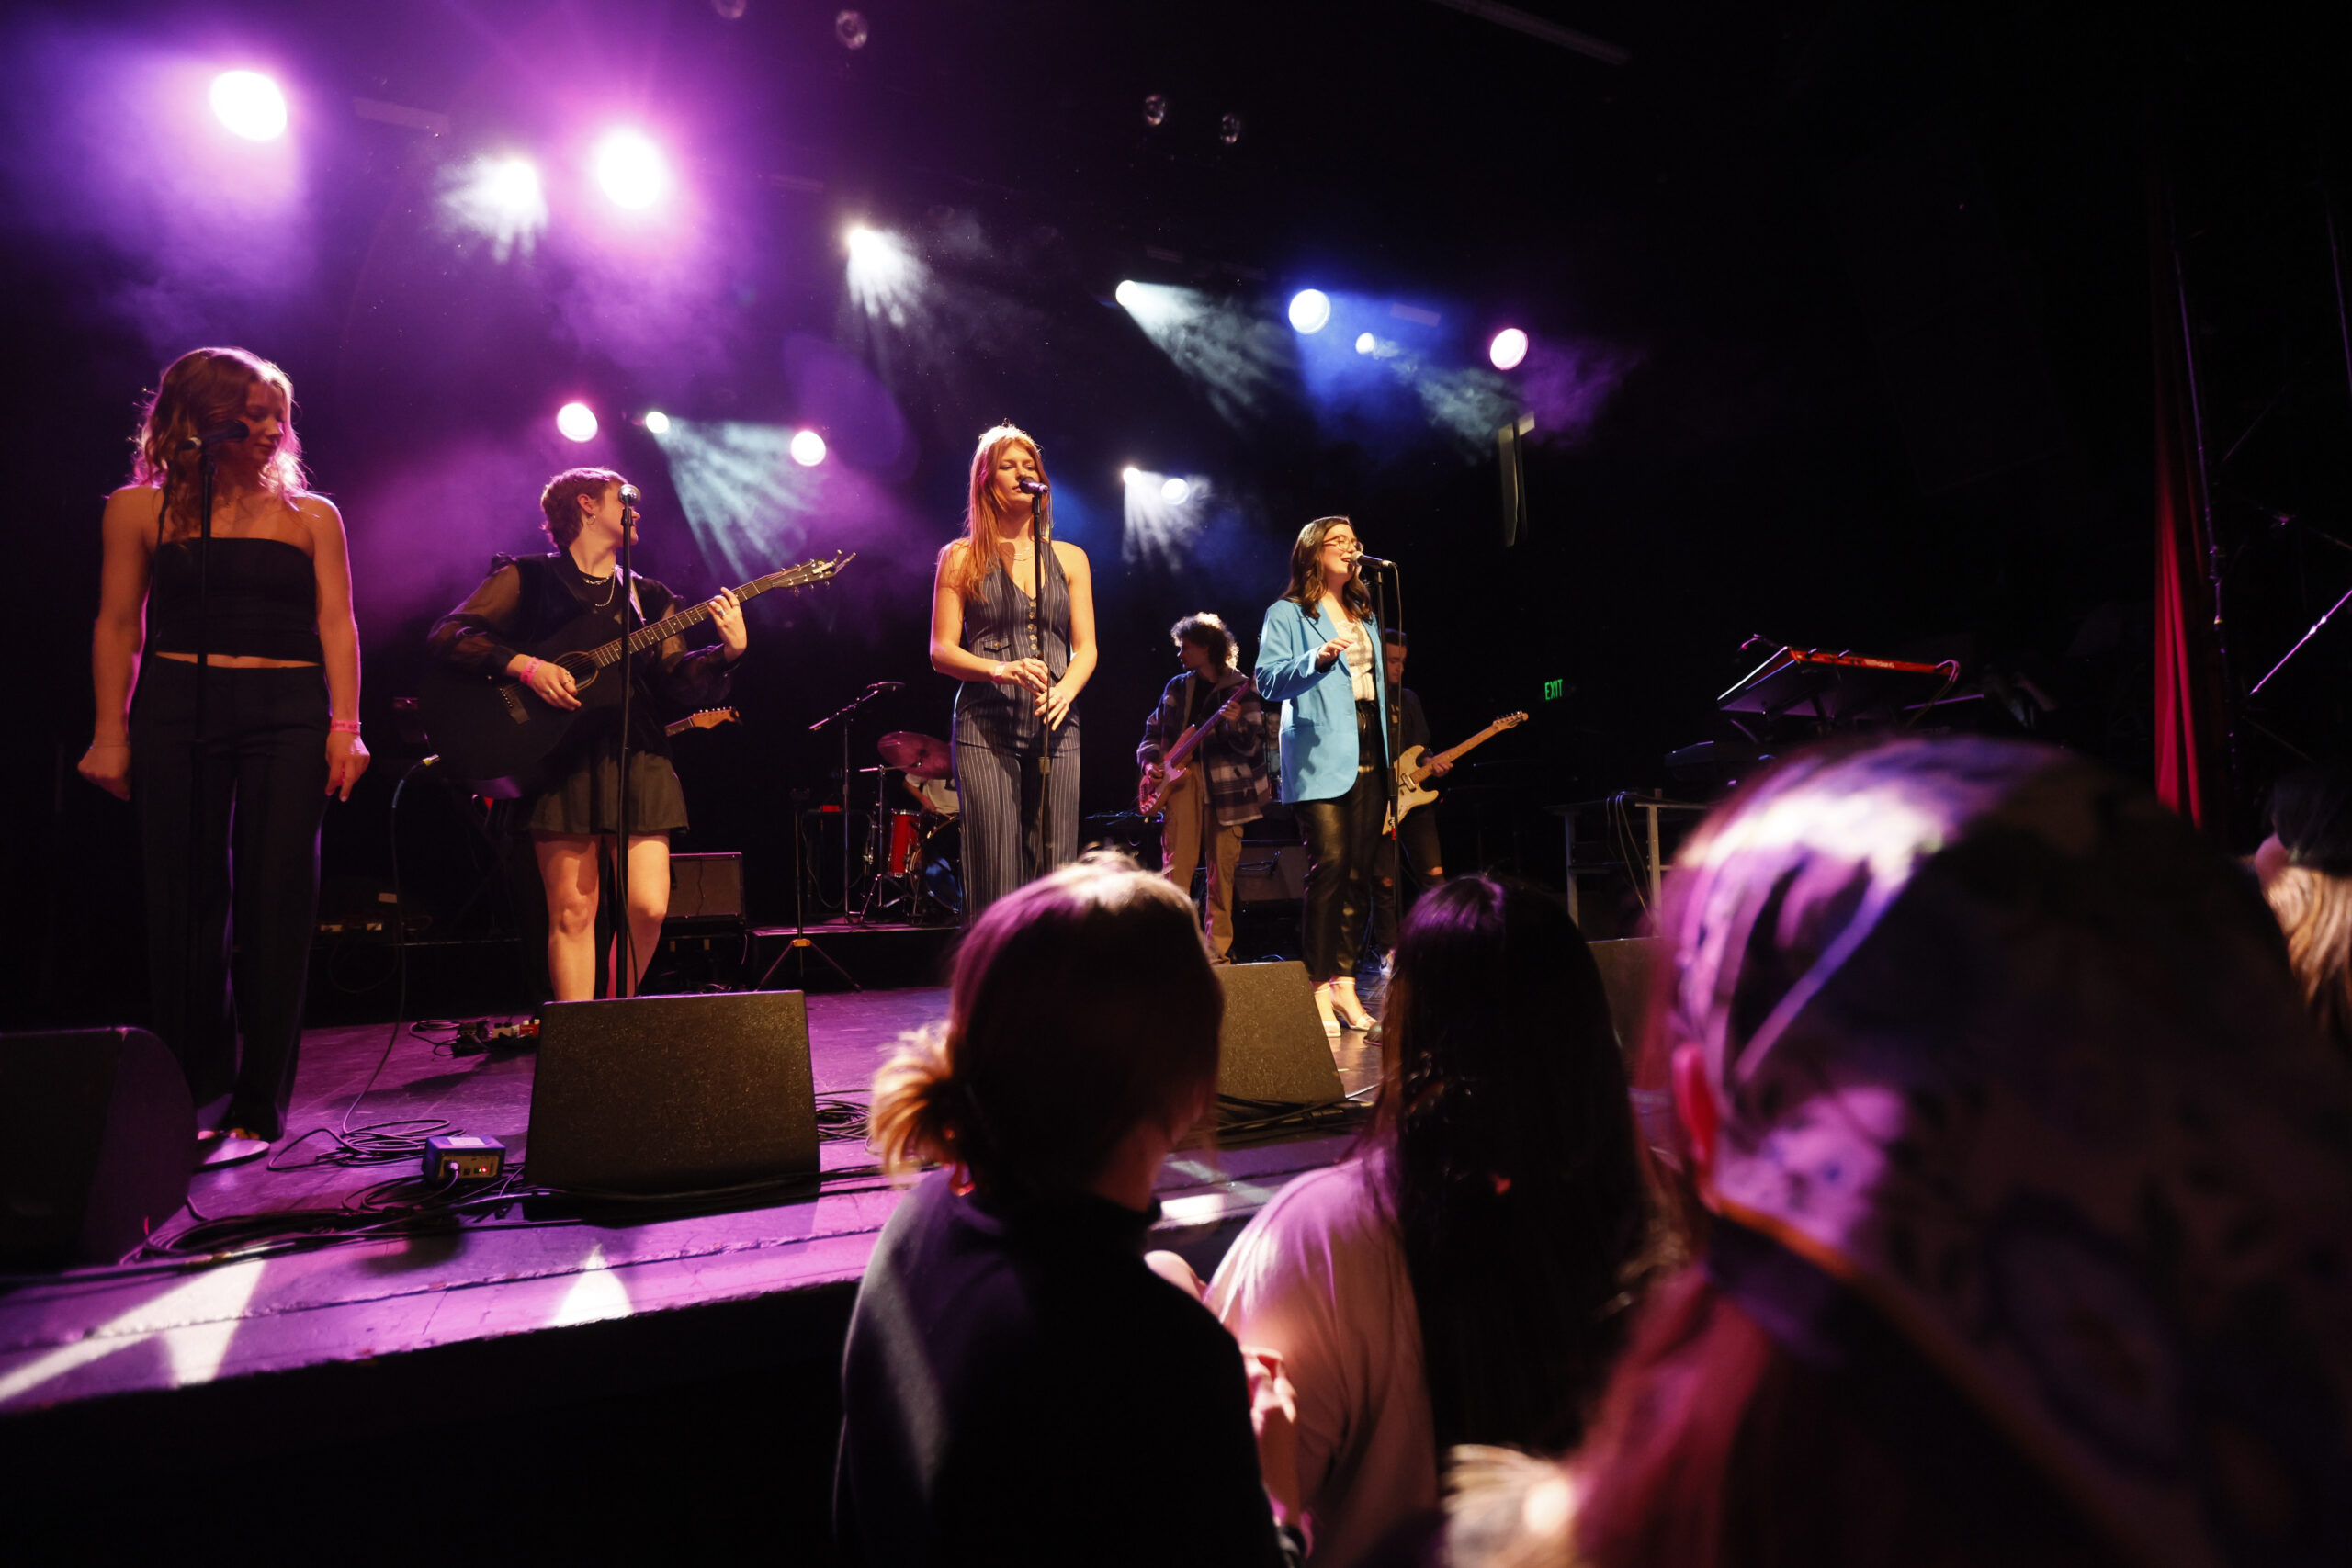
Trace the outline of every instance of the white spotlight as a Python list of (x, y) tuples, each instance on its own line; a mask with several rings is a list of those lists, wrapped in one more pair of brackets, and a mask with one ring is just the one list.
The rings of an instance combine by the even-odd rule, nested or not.
[(561, 406), (556, 416), (557, 426), (561, 434), (575, 443), (585, 443), (596, 435), (599, 426), (596, 415), (585, 403), (573, 401)]
[(1311, 334), (1318, 332), (1329, 323), (1332, 312), (1329, 297), (1320, 290), (1309, 288), (1296, 293), (1288, 305), (1288, 319), (1293, 327), (1302, 334)]
[(1491, 341), (1489, 348), (1489, 360), (1498, 370), (1508, 371), (1514, 368), (1523, 361), (1531, 344), (1526, 333), (1515, 326), (1499, 331)]
[(867, 317), (886, 319), (894, 326), (903, 327), (918, 311), (926, 278), (925, 269), (903, 240), (895, 233), (858, 225), (844, 231), (843, 241), (847, 255), (846, 277), (851, 296)]
[(656, 410), (647, 412), (643, 421), (644, 428), (650, 433), (657, 436), (667, 434), (671, 427), (671, 421), (665, 412)]
[(1114, 297), (1116, 303), (1125, 309), (1134, 310), (1143, 299), (1143, 290), (1134, 280), (1123, 280), (1116, 287)]
[(236, 70), (221, 73), (211, 83), (209, 97), (213, 112), (231, 131), (243, 138), (254, 141), (273, 140), (284, 132), (288, 122), (288, 108), (282, 92), (271, 79), (254, 71)]
[(827, 447), (822, 436), (813, 430), (804, 429), (794, 434), (789, 443), (788, 451), (793, 460), (804, 467), (813, 467), (822, 462), (827, 455)]
[(1191, 486), (1183, 478), (1171, 476), (1165, 479), (1160, 488), (1161, 498), (1169, 505), (1181, 505), (1185, 502), (1191, 492)]
[(537, 170), (528, 161), (519, 157), (483, 156), (449, 169), (443, 176), (440, 208), (444, 227), (488, 239), (495, 260), (503, 263), (517, 253), (528, 257), (549, 215)]
[(1376, 347), (1376, 340), (1374, 334), (1369, 332), (1365, 332), (1359, 334), (1354, 343), (1354, 350), (1360, 355), (1372, 355)]
[(1121, 469), (1121, 477), (1123, 483), (1132, 486), (1142, 480), (1145, 477), (1141, 470), (1131, 465)]
[(609, 133), (599, 145), (594, 161), (600, 187), (614, 204), (631, 210), (644, 209), (660, 200), (670, 186), (669, 167), (657, 147), (641, 133), (627, 129)]

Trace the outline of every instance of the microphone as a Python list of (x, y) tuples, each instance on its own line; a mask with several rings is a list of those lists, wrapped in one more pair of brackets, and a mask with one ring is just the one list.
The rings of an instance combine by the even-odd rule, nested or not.
[(1017, 481), (1018, 487), (1023, 492), (1033, 495), (1044, 495), (1049, 493), (1049, 487), (1045, 481), (1030, 479), (1022, 479)]
[(620, 487), (619, 499), (624, 507), (631, 509), (638, 509), (641, 502), (641, 492), (633, 484), (625, 483)]
[(245, 440), (250, 434), (249, 427), (241, 421), (232, 421), (213, 430), (183, 439), (178, 445), (179, 451), (208, 450), (222, 443)]
[(1360, 568), (1383, 569), (1395, 568), (1396, 562), (1365, 553), (1359, 552), (1353, 558), (1353, 563)]

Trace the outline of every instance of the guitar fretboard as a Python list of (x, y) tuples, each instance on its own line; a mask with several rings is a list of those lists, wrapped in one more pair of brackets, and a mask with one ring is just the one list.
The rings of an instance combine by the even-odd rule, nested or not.
[[(709, 618), (710, 609), (707, 600), (640, 627), (624, 639), (617, 638), (597, 649), (593, 656), (599, 668), (618, 661), (626, 652), (632, 655), (656, 646)], [(830, 578), (854, 558), (854, 552), (825, 560), (809, 562), (760, 577), (733, 590), (738, 601), (748, 600), (772, 590), (802, 586)]]

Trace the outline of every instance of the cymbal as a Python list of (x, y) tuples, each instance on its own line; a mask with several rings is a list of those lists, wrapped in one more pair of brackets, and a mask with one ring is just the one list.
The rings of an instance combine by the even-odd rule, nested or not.
[(953, 773), (952, 751), (945, 741), (916, 732), (898, 731), (884, 735), (878, 742), (879, 754), (890, 767), (901, 770), (910, 777), (927, 779), (950, 777)]

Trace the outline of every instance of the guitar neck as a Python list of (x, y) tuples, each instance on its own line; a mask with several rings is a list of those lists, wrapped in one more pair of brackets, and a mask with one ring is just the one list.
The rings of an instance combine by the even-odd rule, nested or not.
[(1449, 763), (1515, 724), (1517, 720), (1501, 720), (1490, 725), (1463, 742), (1433, 758), (1427, 759), (1413, 771), (1416, 782), (1426, 777), (1441, 763)]
[[(710, 611), (707, 600), (640, 627), (624, 639), (618, 637), (596, 649), (594, 656), (599, 667), (616, 662), (626, 653), (632, 655), (652, 648), (709, 618)], [(820, 562), (786, 569), (761, 577), (732, 590), (739, 603), (773, 590), (819, 581), (827, 573), (817, 570), (835, 564)]]
[(1193, 728), (1164, 756), (1162, 766), (1170, 768), (1181, 766), (1199, 745), (1209, 728), (1227, 713), (1248, 687), (1246, 683), (1238, 686), (1224, 700), (1215, 711)]

